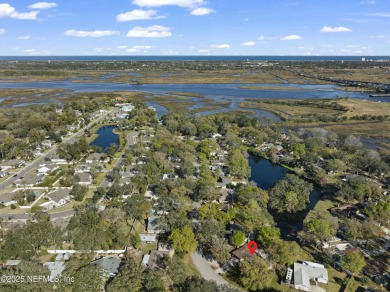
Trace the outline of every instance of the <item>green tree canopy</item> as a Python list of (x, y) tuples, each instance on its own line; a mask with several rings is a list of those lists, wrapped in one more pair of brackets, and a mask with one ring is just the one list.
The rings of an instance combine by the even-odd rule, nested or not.
[(277, 182), (274, 187), (270, 191), (270, 197), (269, 204), (270, 208), (274, 209), (281, 213), (285, 212), (294, 213), (305, 209), (306, 205), (309, 201), (309, 195), (313, 188), (312, 184), (309, 183), (295, 175), (291, 174), (287, 174), (285, 178)]
[(362, 270), (363, 268), (366, 264), (364, 257), (359, 253), (353, 252), (345, 254), (341, 260), (341, 263), (343, 267), (353, 273), (359, 274)]
[(193, 232), (191, 228), (187, 226), (173, 230), (171, 234), (168, 239), (169, 239), (172, 244), (172, 247), (178, 252), (194, 252), (196, 249), (198, 245)]

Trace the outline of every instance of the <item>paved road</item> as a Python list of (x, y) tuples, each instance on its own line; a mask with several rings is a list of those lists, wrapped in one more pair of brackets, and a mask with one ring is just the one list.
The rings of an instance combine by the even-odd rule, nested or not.
[(205, 280), (215, 281), (218, 285), (226, 285), (231, 286), (231, 284), (224, 279), (213, 270), (206, 259), (203, 258), (200, 254), (196, 253), (192, 253), (191, 256), (193, 262), (196, 268), (200, 273)]

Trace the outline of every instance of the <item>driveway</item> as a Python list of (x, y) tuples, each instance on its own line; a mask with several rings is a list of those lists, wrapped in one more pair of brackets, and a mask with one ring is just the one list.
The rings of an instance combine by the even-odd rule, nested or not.
[(226, 285), (232, 287), (234, 287), (233, 286), (214, 271), (209, 264), (207, 260), (203, 258), (200, 254), (196, 253), (192, 253), (191, 256), (193, 262), (196, 268), (200, 273), (205, 280), (215, 281), (218, 285)]

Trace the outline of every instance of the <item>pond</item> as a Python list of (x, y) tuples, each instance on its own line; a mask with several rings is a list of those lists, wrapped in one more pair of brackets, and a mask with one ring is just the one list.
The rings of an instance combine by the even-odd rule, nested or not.
[(112, 144), (116, 144), (119, 147), (120, 144), (119, 135), (114, 133), (113, 130), (117, 127), (115, 126), (104, 126), (99, 128), (96, 132), (97, 135), (98, 133), (98, 137), (94, 140), (92, 141), (90, 145), (96, 146), (102, 148), (103, 151), (106, 152), (108, 147)]
[[(248, 158), (249, 165), (251, 168), (251, 176), (249, 179), (256, 182), (257, 186), (265, 190), (268, 190), (273, 187), (276, 182), (284, 178), (291, 171), (266, 159), (260, 158), (250, 155)], [(306, 206), (305, 210), (295, 214), (278, 214), (270, 209), (270, 211), (273, 216), (278, 228), (280, 228), (282, 237), (285, 238), (295, 238), (296, 232), (302, 229), (303, 221), (309, 211), (314, 208), (314, 207), (321, 197), (320, 189), (314, 188), (309, 197), (310, 202)]]

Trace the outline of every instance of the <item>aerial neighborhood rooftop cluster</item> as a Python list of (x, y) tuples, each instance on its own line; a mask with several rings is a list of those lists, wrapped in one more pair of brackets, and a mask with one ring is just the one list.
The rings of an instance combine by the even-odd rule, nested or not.
[[(155, 109), (131, 98), (112, 94), (93, 98), (86, 97), (57, 104), (36, 105), (21, 109), (15, 108), (0, 113), (0, 162), (1, 275), (12, 275), (16, 273), (46, 275), (50, 282), (35, 284), (44, 287), (78, 289), (116, 291), (121, 287), (132, 287), (137, 291), (197, 291), (194, 287), (203, 287), (205, 291), (260, 291), (268, 288), (316, 291), (340, 287), (333, 279), (342, 277), (346, 279), (342, 285), (348, 287), (359, 281), (366, 287), (389, 287), (388, 262), (390, 205), (387, 200), (389, 184), (389, 166), (377, 152), (367, 149), (353, 135), (339, 135), (323, 129), (316, 128), (282, 131), (278, 125), (267, 119), (260, 120), (241, 113), (225, 113), (204, 117), (172, 112), (159, 118)], [(276, 168), (283, 175), (268, 186), (255, 177), (265, 177)], [(252, 255), (246, 246), (249, 241), (256, 241), (259, 247)], [(54, 280), (62, 276), (69, 281), (60, 285)], [(17, 289), (17, 283), (6, 283), (6, 289)], [(261, 171), (255, 167), (263, 163), (268, 166)], [(318, 200), (316, 207), (310, 206), (312, 200)]]

